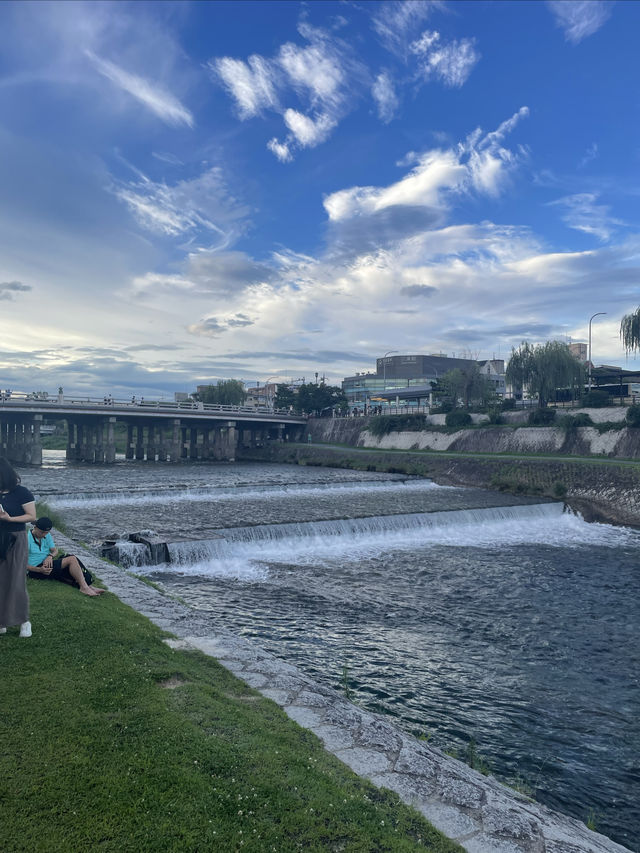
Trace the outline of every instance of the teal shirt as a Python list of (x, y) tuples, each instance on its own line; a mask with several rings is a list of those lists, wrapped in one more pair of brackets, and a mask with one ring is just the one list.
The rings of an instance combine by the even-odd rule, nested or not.
[(51, 549), (55, 548), (54, 540), (50, 532), (39, 541), (29, 530), (28, 537), (28, 543), (29, 551), (28, 564), (31, 566), (39, 566), (50, 553)]

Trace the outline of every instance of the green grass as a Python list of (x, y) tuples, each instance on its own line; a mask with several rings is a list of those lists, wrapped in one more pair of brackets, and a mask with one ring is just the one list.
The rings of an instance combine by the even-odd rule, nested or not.
[(165, 851), (314, 851), (453, 851), (462, 849), (443, 837), (417, 813), (388, 791), (380, 791), (359, 778), (323, 749), (317, 737), (292, 723), (277, 706), (246, 686), (213, 660), (198, 652), (174, 651), (162, 642), (163, 632), (111, 595), (89, 600), (64, 584), (29, 581), (33, 638), (19, 639), (14, 628), (0, 638), (0, 678), (2, 686), (0, 725), (0, 849), (5, 853), (52, 853), (85, 850), (161, 853)]

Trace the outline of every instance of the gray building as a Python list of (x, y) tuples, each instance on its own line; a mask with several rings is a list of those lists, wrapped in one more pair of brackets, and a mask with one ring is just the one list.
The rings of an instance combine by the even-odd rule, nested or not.
[[(441, 354), (431, 355), (393, 355), (376, 359), (376, 373), (358, 373), (343, 380), (342, 387), (351, 409), (362, 410), (376, 405), (428, 406), (432, 389), (431, 382), (435, 383), (448, 372), (456, 368), (465, 369), (469, 366), (470, 359), (451, 358)], [(495, 383), (497, 393), (504, 394), (504, 361), (500, 359), (477, 362), (481, 372)]]

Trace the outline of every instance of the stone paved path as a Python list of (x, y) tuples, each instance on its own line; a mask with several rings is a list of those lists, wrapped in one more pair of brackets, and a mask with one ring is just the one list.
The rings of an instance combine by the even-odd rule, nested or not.
[(386, 718), (362, 710), (335, 691), (317, 684), (297, 668), (264, 651), (253, 642), (221, 629), (213, 630), (199, 614), (118, 568), (95, 557), (59, 533), (55, 541), (67, 551), (77, 553), (116, 596), (178, 639), (166, 641), (175, 649), (197, 649), (212, 656), (243, 681), (280, 705), (294, 721), (318, 735), (325, 747), (358, 774), (377, 785), (395, 791), (439, 829), (471, 853), (624, 853), (627, 849), (588, 829), (584, 824), (534, 802), (394, 727)]

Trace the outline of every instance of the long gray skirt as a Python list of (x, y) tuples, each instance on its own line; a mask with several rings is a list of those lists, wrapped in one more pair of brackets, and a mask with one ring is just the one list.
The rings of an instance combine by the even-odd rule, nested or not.
[(5, 558), (0, 560), (0, 627), (19, 625), (29, 620), (29, 600), (26, 585), (26, 569), (28, 562), (28, 551), (26, 531), (17, 531), (12, 534), (15, 543), (7, 552)]

